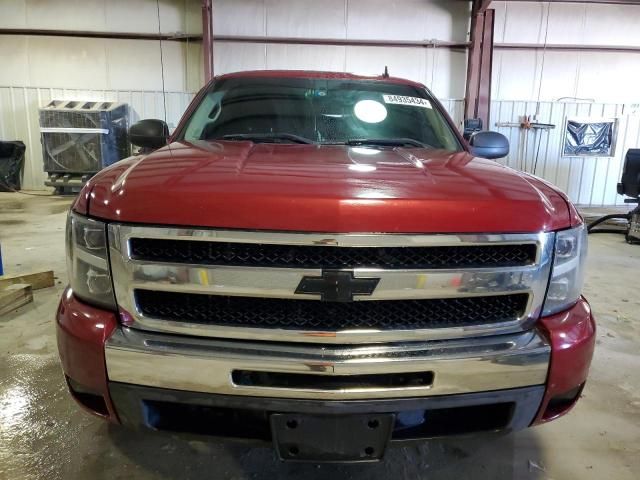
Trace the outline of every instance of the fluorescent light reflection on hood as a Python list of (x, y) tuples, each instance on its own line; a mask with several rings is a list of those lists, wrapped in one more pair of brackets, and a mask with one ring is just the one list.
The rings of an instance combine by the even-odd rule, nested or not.
[(353, 164), (348, 166), (349, 170), (360, 172), (371, 172), (376, 170), (376, 167), (372, 165), (358, 164)]

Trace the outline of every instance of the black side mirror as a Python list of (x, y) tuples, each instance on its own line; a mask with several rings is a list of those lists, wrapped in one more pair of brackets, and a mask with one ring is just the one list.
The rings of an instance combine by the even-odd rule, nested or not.
[(471, 153), (475, 156), (490, 159), (494, 159), (506, 157), (509, 153), (509, 141), (505, 136), (497, 132), (487, 131), (484, 131), (473, 134), (468, 141), (471, 148)]
[(133, 144), (140, 147), (155, 149), (160, 148), (166, 145), (169, 134), (169, 130), (167, 125), (164, 121), (156, 119), (145, 119), (133, 124), (129, 129), (129, 141)]

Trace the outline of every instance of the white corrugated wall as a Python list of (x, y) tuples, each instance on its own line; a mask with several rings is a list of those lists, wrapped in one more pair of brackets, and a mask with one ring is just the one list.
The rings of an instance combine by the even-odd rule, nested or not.
[[(616, 194), (616, 185), (620, 178), (625, 152), (630, 148), (634, 148), (640, 145), (640, 116), (626, 114), (624, 104), (615, 104), (568, 102), (500, 101), (493, 101), (491, 109), (491, 129), (499, 131), (509, 138), (511, 149), (509, 156), (499, 162), (514, 168), (535, 174), (553, 183), (567, 193), (573, 202), (587, 206), (607, 206), (623, 204), (623, 198)], [(563, 157), (562, 152), (564, 126), (566, 119), (572, 117), (602, 117), (618, 119), (618, 124), (615, 153), (613, 157)], [(519, 124), (525, 115), (533, 115), (538, 112), (536, 122), (554, 124), (555, 128), (551, 130), (527, 130), (517, 127), (494, 126), (498, 124), (511, 123)]]

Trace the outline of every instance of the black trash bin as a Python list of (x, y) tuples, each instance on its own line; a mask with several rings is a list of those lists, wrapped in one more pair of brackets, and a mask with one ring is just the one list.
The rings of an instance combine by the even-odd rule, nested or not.
[(0, 191), (6, 191), (19, 190), (21, 187), (21, 174), (24, 166), (25, 144), (20, 141), (0, 141)]

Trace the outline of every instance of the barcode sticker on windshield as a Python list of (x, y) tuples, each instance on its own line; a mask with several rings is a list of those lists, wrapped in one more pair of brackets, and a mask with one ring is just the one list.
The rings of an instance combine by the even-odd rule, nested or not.
[(432, 106), (429, 100), (422, 98), (418, 97), (414, 97), (395, 95), (388, 95), (384, 94), (383, 97), (385, 104), (392, 104), (413, 106), (432, 109)]

